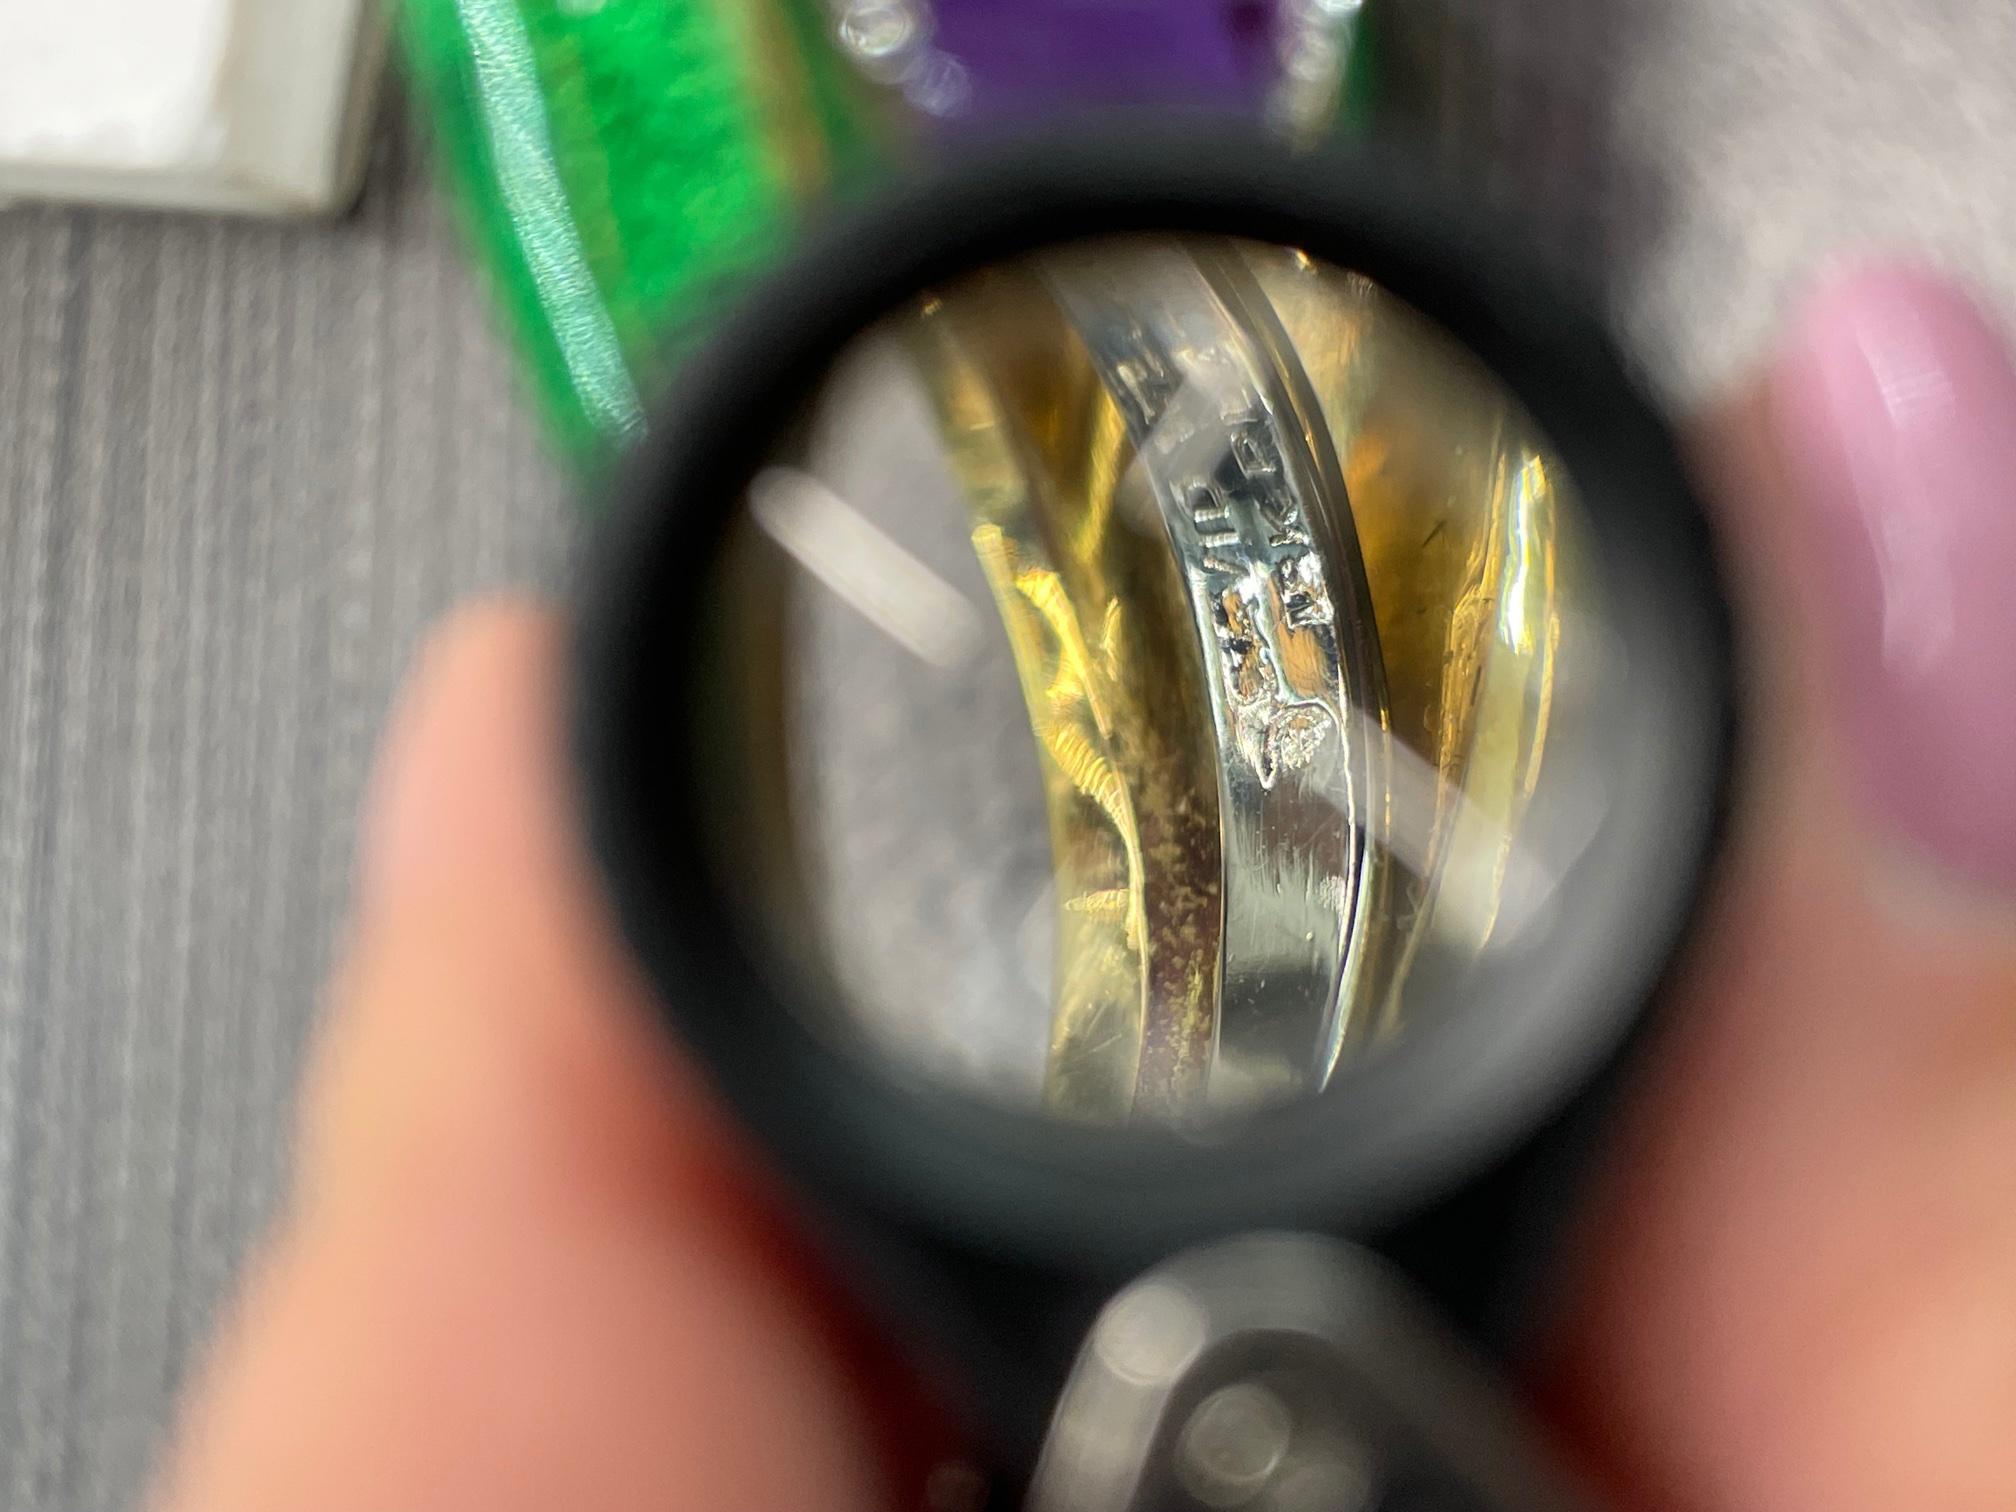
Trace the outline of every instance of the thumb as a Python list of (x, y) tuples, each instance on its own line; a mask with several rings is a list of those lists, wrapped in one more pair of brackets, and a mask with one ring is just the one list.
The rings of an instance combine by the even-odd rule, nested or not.
[(294, 1199), (193, 1400), (159, 1502), (175, 1512), (349, 1511), (506, 1512), (512, 1508), (866, 1508), (887, 1504), (892, 1488), (862, 1378), (872, 1354), (821, 1291), (766, 1182), (650, 1022), (644, 996), (612, 942), (575, 846), (559, 751), (559, 631), (549, 614), (496, 606), (459, 616), (426, 650), (388, 738), (367, 819), (354, 934), (304, 1092)]

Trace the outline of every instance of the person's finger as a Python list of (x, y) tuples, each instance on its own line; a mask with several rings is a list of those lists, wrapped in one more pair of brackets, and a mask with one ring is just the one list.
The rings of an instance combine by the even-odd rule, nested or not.
[(1748, 755), (1731, 861), (1647, 1082), (1584, 1233), (1586, 1270), (1554, 1377), (1574, 1422), (1640, 1499), (1654, 1506), (1727, 1509), (2006, 1508), (2016, 1497), (2016, 1016), (2016, 591), (2016, 368), (1995, 329), (1960, 292), (1925, 274), (1878, 269), (1837, 280), (1808, 306), (1766, 381), (1709, 427), (1703, 447), (1749, 637)]
[(869, 1508), (892, 1495), (864, 1369), (880, 1364), (825, 1301), (754, 1168), (693, 1076), (664, 1046), (588, 884), (561, 778), (557, 625), (539, 611), (501, 607), (463, 614), (431, 643), (394, 722), (367, 815), (354, 934), (305, 1091), (294, 1199), (189, 1413), (159, 1501), (174, 1512), (352, 1511), (505, 1512), (512, 1508)]

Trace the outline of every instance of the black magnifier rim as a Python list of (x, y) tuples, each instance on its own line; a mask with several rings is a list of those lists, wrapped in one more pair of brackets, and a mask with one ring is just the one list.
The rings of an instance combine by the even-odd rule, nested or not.
[[(746, 292), (682, 372), (622, 479), (578, 606), (574, 734), (585, 823), (621, 925), (681, 1038), (788, 1172), (816, 1196), (946, 1244), (1052, 1267), (1123, 1271), (1206, 1235), (1270, 1225), (1373, 1235), (1517, 1150), (1618, 1056), (1684, 936), (1719, 831), (1733, 731), (1731, 632), (1709, 538), (1666, 429), (1587, 306), (1563, 291), (1511, 233), (1430, 192), (1420, 164), (1367, 147), (1296, 156), (1255, 132), (1135, 122), (1123, 129), (1034, 137), (932, 167), (817, 228), (785, 266)], [(849, 339), (918, 293), (985, 264), (1065, 241), (1154, 232), (1225, 234), (1285, 244), (1367, 276), (1452, 333), (1508, 385), (1553, 443), (1582, 496), (1634, 689), (1626, 795), (1606, 816), (1592, 860), (1564, 876), (1555, 904), (1601, 933), (1584, 960), (1538, 954), (1493, 977), (1493, 1001), (1403, 1035), (1390, 1052), (1341, 1069), (1330, 1094), (1217, 1131), (1208, 1143), (1157, 1130), (1084, 1131), (916, 1083), (812, 1030), (821, 1005), (799, 1004), (708, 862), (707, 782), (692, 730), (708, 692), (701, 658), (711, 574), (748, 481)]]

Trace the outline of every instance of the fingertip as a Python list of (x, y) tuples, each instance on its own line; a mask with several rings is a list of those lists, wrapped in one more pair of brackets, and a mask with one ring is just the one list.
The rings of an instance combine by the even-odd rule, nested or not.
[(2016, 888), (2016, 792), (2008, 782), (2008, 753), (2016, 744), (2016, 602), (2006, 586), (2016, 571), (2016, 366), (2007, 337), (1971, 290), (1927, 267), (1907, 261), (1883, 260), (1839, 266), (1822, 279), (1791, 322), (1771, 374), (1770, 416), (1806, 547), (1803, 571), (1822, 585), (1817, 610), (1831, 715), (1857, 795), (1890, 835), (1952, 873), (2002, 892)]
[(458, 610), (423, 643), (393, 711), (363, 811), (352, 927), (303, 1094), (300, 1186), (320, 1192), (353, 1191), (380, 1201), (387, 1185), (487, 1182), (500, 1169), (522, 1186), (542, 1176), (556, 1185), (663, 1181), (666, 1170), (741, 1158), (739, 1146), (701, 1081), (677, 1053), (615, 934), (581, 845), (569, 795), (562, 726), (564, 629), (557, 613), (532, 601), (498, 598)]
[(556, 612), (534, 600), (500, 596), (459, 607), (430, 632), (414, 656), (383, 735), (360, 817), (356, 892), (359, 909), (423, 889), (438, 875), (470, 861), (469, 846), (502, 840), (542, 819), (551, 799), (544, 782), (548, 760), (557, 757), (557, 686), (563, 627)]

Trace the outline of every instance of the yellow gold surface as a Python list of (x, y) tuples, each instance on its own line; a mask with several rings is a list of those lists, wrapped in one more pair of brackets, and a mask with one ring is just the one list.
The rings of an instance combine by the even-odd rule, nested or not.
[(926, 303), (917, 334), (952, 460), (972, 510), (974, 543), (1011, 644), (1038, 748), (1052, 839), (1057, 905), (1056, 998), (1047, 1088), (1051, 1107), (1066, 1115), (1108, 1119), (1175, 1110), (1196, 1091), (1210, 1058), (1217, 976), (1220, 869), (1210, 726), (1165, 541), (1116, 512), (1117, 487), (1128, 447), (1121, 419), (1054, 303), (1032, 275), (1004, 272), (969, 281), (952, 298)]
[[(1429, 767), (1433, 782), (1396, 781), (1393, 839), (1411, 881), (1392, 901), (1407, 957), (1430, 937), (1459, 950), (1482, 948), (1497, 921), (1511, 848), (1539, 772), (1551, 708), (1563, 593), (1573, 589), (1572, 497), (1542, 438), (1500, 385), (1451, 339), (1367, 281), (1286, 250), (1248, 246), (1245, 252), (1310, 376), (1343, 466), (1384, 653), (1395, 735)], [(1404, 1013), (1404, 968), (1385, 1010), (1389, 1023)]]

